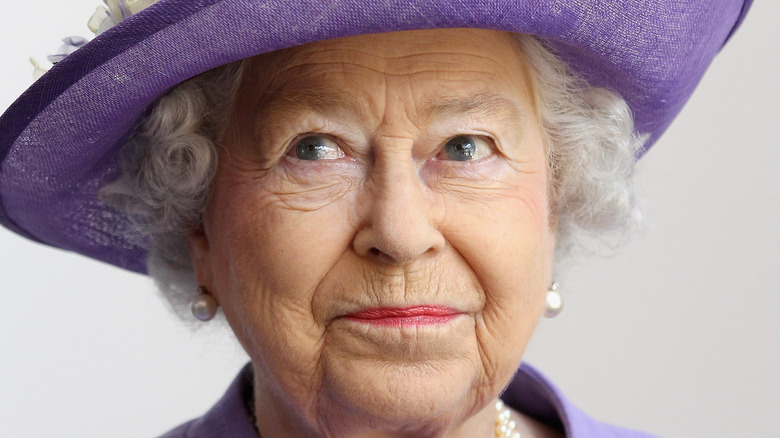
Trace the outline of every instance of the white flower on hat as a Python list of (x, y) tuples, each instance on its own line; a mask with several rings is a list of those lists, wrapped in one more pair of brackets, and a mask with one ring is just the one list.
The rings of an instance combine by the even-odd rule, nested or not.
[[(85, 38), (78, 36), (70, 36), (62, 39), (62, 43), (54, 54), (47, 56), (47, 60), (53, 65), (63, 60), (68, 56), (89, 42)], [(36, 80), (45, 74), (50, 68), (41, 66), (35, 58), (31, 57), (29, 62), (34, 66), (33, 79)]]
[(89, 20), (88, 26), (93, 33), (99, 35), (123, 20), (154, 4), (158, 0), (104, 0), (106, 7), (100, 6)]
[[(88, 27), (95, 35), (99, 35), (123, 20), (154, 4), (158, 0), (103, 0), (106, 6), (99, 6), (88, 22)], [(87, 43), (86, 39), (76, 36), (71, 36), (62, 40), (63, 43), (55, 54), (48, 56), (47, 58), (53, 65), (62, 60)], [(35, 81), (50, 69), (40, 65), (37, 60), (31, 57), (30, 61), (34, 67), (33, 77)]]

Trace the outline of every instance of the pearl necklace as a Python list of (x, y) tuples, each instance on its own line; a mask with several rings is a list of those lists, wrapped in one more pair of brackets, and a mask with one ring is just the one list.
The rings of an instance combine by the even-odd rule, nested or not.
[(516, 431), (517, 425), (515, 421), (511, 420), (511, 414), (508, 408), (505, 407), (504, 403), (499, 399), (495, 404), (496, 411), (495, 430), (494, 430), (496, 438), (521, 438), (520, 432)]
[[(508, 408), (506, 408), (503, 402), (499, 399), (495, 404), (496, 414), (494, 433), (496, 438), (521, 438), (520, 432), (516, 431), (517, 425), (515, 421), (511, 420), (511, 414)], [(259, 437), (259, 431), (257, 427), (257, 422), (256, 413), (253, 396), (248, 400), (249, 408), (252, 419), (252, 425), (258, 433)]]

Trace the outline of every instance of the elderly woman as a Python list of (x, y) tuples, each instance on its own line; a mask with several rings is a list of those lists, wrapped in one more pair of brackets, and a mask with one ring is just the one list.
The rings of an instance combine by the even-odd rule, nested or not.
[[(552, 275), (554, 262), (575, 245), (577, 233), (620, 232), (637, 216), (630, 183), (634, 163), (670, 124), (710, 61), (745, 14), (750, 2), (726, 1), (701, 6), (683, 2), (675, 12), (652, 5), (592, 2), (471, 2), (407, 1), (349, 4), (240, 1), (117, 1), (91, 21), (99, 37), (67, 56), (2, 116), (0, 222), (24, 236), (153, 276), (176, 310), (186, 308), (202, 322), (222, 313), (251, 360), (222, 399), (202, 417), (170, 431), (167, 437), (343, 437), (398, 436), (467, 437), (646, 436), (592, 420), (572, 405), (537, 371), (519, 363), (540, 316), (555, 316), (563, 305)], [(368, 8), (367, 17), (355, 17), (354, 7)]]

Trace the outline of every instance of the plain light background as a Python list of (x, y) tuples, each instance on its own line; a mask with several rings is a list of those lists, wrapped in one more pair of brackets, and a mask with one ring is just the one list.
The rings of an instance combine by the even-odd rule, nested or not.
[[(552, 378), (576, 404), (599, 419), (671, 437), (777, 436), (780, 429), (780, 373), (780, 317), (780, 184), (777, 177), (780, 165), (778, 60), (780, 2), (757, 1), (742, 28), (717, 59), (682, 114), (640, 164), (639, 185), (646, 209), (647, 229), (614, 258), (583, 260), (559, 277), (567, 307), (559, 319), (542, 321), (525, 358)], [(167, 312), (148, 279), (78, 256), (37, 245), (0, 228), (0, 429), (4, 437), (145, 437), (157, 435), (205, 411), (219, 397), (246, 359), (234, 341), (210, 328), (193, 334)], [(32, 82), (28, 56), (44, 60), (68, 34), (90, 36), (85, 23), (99, 2), (95, 0), (4, 2), (0, 9), (0, 108), (5, 108)]]

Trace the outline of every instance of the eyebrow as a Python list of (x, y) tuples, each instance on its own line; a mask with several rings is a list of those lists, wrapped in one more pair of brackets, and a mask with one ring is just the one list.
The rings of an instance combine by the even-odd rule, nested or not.
[(359, 99), (344, 90), (318, 87), (285, 91), (274, 96), (268, 96), (265, 102), (272, 102), (263, 110), (272, 113), (283, 113), (295, 115), (307, 110), (313, 110), (325, 114), (335, 111), (347, 111), (360, 118), (370, 111), (367, 103)]
[(426, 120), (437, 120), (472, 114), (479, 114), (491, 117), (505, 116), (518, 121), (522, 120), (522, 116), (523, 112), (515, 100), (497, 94), (489, 93), (482, 93), (474, 95), (468, 96), (444, 97), (439, 97), (426, 102), (422, 107), (421, 113)]

